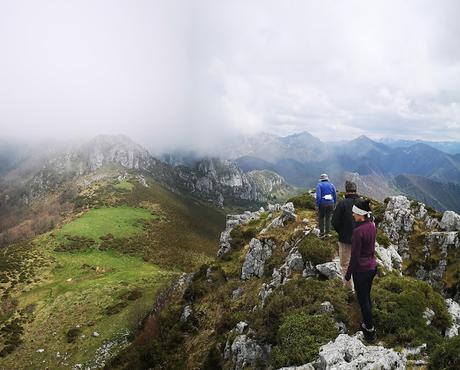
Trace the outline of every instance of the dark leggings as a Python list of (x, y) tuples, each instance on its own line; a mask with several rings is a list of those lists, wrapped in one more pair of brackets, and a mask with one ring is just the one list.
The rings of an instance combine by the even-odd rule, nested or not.
[(360, 306), (363, 320), (366, 328), (370, 329), (373, 327), (372, 310), (371, 312), (372, 306), (370, 295), (373, 279), (376, 273), (376, 269), (363, 272), (354, 272), (352, 276), (353, 276), (353, 280), (357, 298)]

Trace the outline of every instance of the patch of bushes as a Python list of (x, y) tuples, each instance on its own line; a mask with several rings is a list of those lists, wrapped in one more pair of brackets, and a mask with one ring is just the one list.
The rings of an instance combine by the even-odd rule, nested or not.
[(278, 345), (273, 348), (273, 365), (277, 368), (285, 366), (300, 365), (313, 361), (317, 358), (320, 347), (336, 337), (338, 333), (333, 320), (329, 315), (312, 315), (306, 311), (299, 311), (287, 315), (280, 327), (277, 334), (278, 338)]
[(371, 200), (371, 205), (372, 213), (374, 217), (374, 222), (378, 225), (383, 221), (385, 212), (387, 207), (387, 203), (381, 203)]
[(258, 231), (255, 225), (239, 225), (232, 229), (230, 233), (231, 240), (230, 243), (233, 249), (237, 249), (243, 247), (244, 245), (249, 243), (252, 238), (256, 237)]
[(142, 297), (142, 291), (141, 291), (137, 289), (135, 290), (129, 291), (125, 293), (120, 296), (121, 299), (130, 301), (134, 301)]
[(382, 229), (377, 229), (376, 240), (379, 244), (384, 246), (387, 247), (391, 244), (391, 242), (387, 235), (385, 235)]
[[(375, 302), (373, 309), (374, 318), (379, 337), (390, 346), (417, 346), (427, 342), (429, 351), (436, 344), (441, 342), (443, 332), (450, 326), (451, 320), (444, 300), (440, 294), (434, 291), (428, 283), (408, 277), (402, 277), (394, 275), (387, 276), (377, 279), (371, 295)], [(426, 325), (426, 319), (423, 314), (427, 308), (433, 310), (435, 314), (430, 325)]]
[(425, 207), (427, 211), (429, 216), (435, 218), (439, 221), (442, 219), (442, 213), (441, 213), (432, 207), (428, 205), (425, 206)]
[(0, 331), (0, 336), (4, 338), (4, 342), (5, 346), (0, 353), (0, 357), (3, 357), (11, 353), (18, 347), (22, 344), (21, 334), (22, 335), (24, 331), (22, 324), (24, 320), (18, 317), (17, 317), (5, 325)]
[(293, 203), (295, 208), (298, 209), (298, 208), (310, 210), (315, 210), (315, 199), (312, 195), (308, 193), (305, 193), (291, 198), (287, 200), (287, 202), (291, 202)]
[(460, 369), (460, 336), (456, 336), (452, 338), (446, 339), (434, 349), (429, 362), (429, 369), (434, 370), (440, 369), (455, 370)]
[(212, 346), (201, 368), (203, 370), (218, 370), (222, 369), (223, 363), (223, 361), (221, 353), (219, 349), (215, 346), (216, 345)]
[(309, 261), (314, 265), (321, 264), (332, 260), (336, 252), (336, 247), (329, 241), (320, 239), (312, 235), (308, 235), (301, 241), (298, 247), (300, 253), (305, 261)]
[(70, 235), (65, 235), (66, 241), (55, 248), (54, 251), (59, 252), (74, 252), (85, 251), (91, 247), (96, 243), (93, 239), (82, 236)]
[(128, 306), (128, 302), (127, 301), (123, 301), (107, 307), (105, 311), (107, 315), (113, 315), (117, 314), (123, 310), (124, 308)]
[(272, 293), (265, 302), (263, 310), (259, 312), (253, 313), (253, 318), (249, 321), (253, 322), (252, 327), (257, 331), (258, 335), (264, 342), (277, 345), (279, 339), (277, 332), (287, 313), (300, 309), (311, 315), (320, 314), (321, 302), (328, 301), (334, 306), (334, 315), (337, 320), (345, 323), (349, 328), (359, 326), (356, 318), (358, 314), (358, 307), (356, 303), (349, 304), (349, 291), (345, 288), (340, 280), (330, 280), (322, 281), (310, 279), (292, 279)]
[(201, 266), (198, 272), (194, 274), (192, 280), (184, 292), (183, 297), (186, 301), (194, 302), (204, 296), (208, 291), (209, 285), (206, 279), (206, 273), (209, 267), (207, 264)]
[(73, 328), (69, 330), (68, 330), (66, 334), (67, 343), (74, 343), (78, 337), (82, 334), (82, 332), (80, 328)]

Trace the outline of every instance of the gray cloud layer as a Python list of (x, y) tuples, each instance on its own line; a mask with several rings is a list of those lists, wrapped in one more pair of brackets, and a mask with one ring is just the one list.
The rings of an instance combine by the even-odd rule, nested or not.
[(460, 3), (456, 1), (242, 1), (189, 0), (141, 1), (36, 1), (0, 0), (0, 123), (2, 135), (53, 136), (88, 136), (99, 133), (124, 133), (151, 147), (161, 148), (188, 145), (208, 148), (232, 133), (253, 133), (268, 131), (284, 135), (306, 129), (324, 140), (346, 139), (364, 134), (374, 137), (386, 136), (438, 140), (460, 140), (460, 24), (456, 18), (460, 12)]

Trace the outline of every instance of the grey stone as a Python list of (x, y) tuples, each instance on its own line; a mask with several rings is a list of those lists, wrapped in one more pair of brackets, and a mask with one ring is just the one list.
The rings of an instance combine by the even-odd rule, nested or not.
[(285, 367), (277, 369), (279, 370), (315, 370), (315, 365), (314, 367), (313, 363), (308, 363), (310, 364), (307, 364), (299, 366)]
[(246, 367), (262, 363), (267, 363), (270, 350), (269, 347), (263, 347), (257, 343), (257, 341), (244, 334), (236, 337), (231, 345), (230, 345), (228, 341), (225, 349), (225, 357), (232, 360), (235, 370), (240, 370)]
[(335, 340), (321, 347), (319, 353), (319, 364), (318, 369), (334, 369), (347, 370), (364, 369), (368, 370), (375, 369), (383, 369), (387, 370), (392, 369), (405, 369), (406, 365), (406, 359), (392, 349), (387, 349), (381, 346), (366, 346), (355, 336), (352, 337), (346, 334), (340, 334)]
[(375, 249), (377, 257), (377, 262), (385, 268), (390, 271), (394, 269), (401, 271), (402, 263), (402, 259), (393, 245), (386, 247), (379, 245), (377, 242)]
[(460, 229), (460, 215), (452, 211), (445, 211), (442, 218), (440, 223), (440, 227), (446, 231), (459, 231)]
[(188, 317), (192, 314), (192, 309), (190, 305), (186, 305), (183, 310), (180, 320), (183, 322), (187, 321)]
[(236, 333), (240, 334), (244, 334), (242, 333), (244, 332), (247, 327), (248, 329), (248, 325), (247, 323), (242, 321), (237, 324), (235, 329)]
[(431, 309), (430, 308), (426, 308), (423, 314), (424, 319), (426, 320), (426, 324), (427, 326), (431, 325), (431, 322), (434, 316), (435, 316), (435, 312)]
[(460, 306), (457, 302), (452, 299), (448, 299), (447, 298), (446, 303), (448, 307), (448, 311), (452, 318), (452, 325), (446, 331), (445, 336), (449, 338), (453, 337), (459, 334), (460, 330)]
[(321, 264), (316, 265), (316, 268), (321, 274), (329, 279), (342, 279), (341, 271), (339, 262), (335, 261), (331, 261), (333, 262), (328, 262)]
[(319, 313), (322, 314), (326, 313), (330, 313), (334, 312), (334, 308), (330, 301), (326, 301), (324, 302), (322, 302), (320, 306)]
[(266, 261), (270, 258), (272, 254), (273, 243), (268, 241), (264, 243), (254, 237), (249, 244), (249, 250), (246, 256), (242, 267), (241, 278), (242, 280), (246, 280), (252, 277), (262, 277), (264, 272), (264, 266)]
[(240, 287), (236, 288), (232, 293), (232, 299), (235, 300), (239, 298), (243, 292), (243, 289)]
[(415, 220), (415, 217), (411, 209), (411, 202), (404, 196), (392, 196), (389, 201), (383, 218), (382, 227), (383, 232), (388, 236), (392, 243), (398, 247), (398, 252), (404, 256), (408, 251), (408, 241), (409, 235), (412, 231)]

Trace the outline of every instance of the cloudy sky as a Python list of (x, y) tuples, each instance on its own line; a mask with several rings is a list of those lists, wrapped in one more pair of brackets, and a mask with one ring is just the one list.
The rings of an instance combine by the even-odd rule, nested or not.
[(39, 0), (0, 0), (0, 136), (55, 137), (77, 137), (105, 133), (125, 133), (150, 148), (169, 148), (173, 146), (209, 147), (235, 133), (254, 134), (263, 131), (284, 135), (306, 130), (324, 140), (349, 139), (364, 134), (373, 138), (386, 137), (437, 140), (460, 140), (460, 3), (456, 1), (359, 1), (143, 0)]

